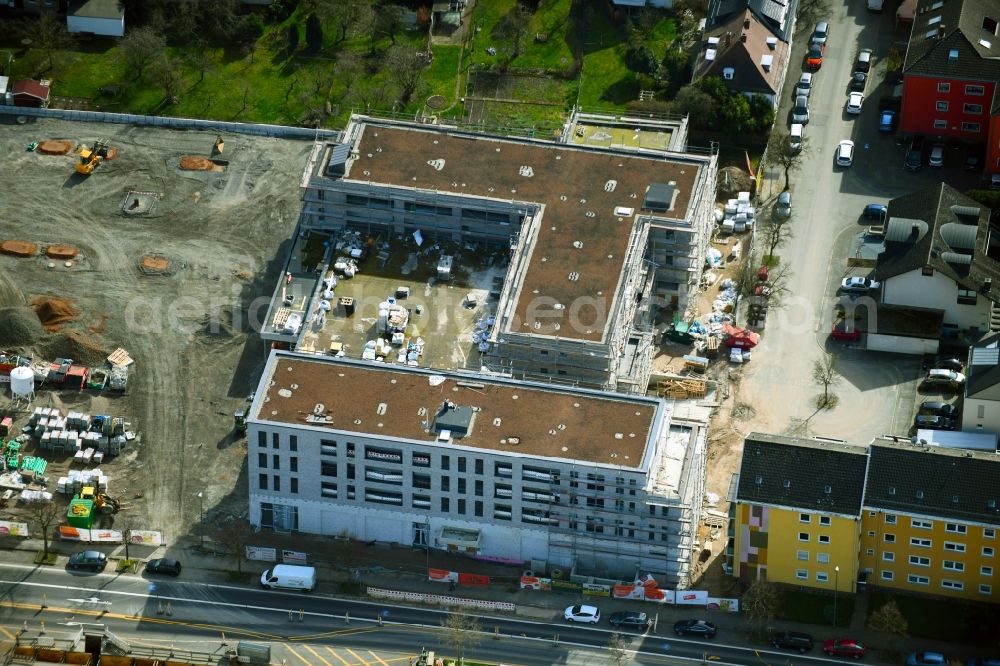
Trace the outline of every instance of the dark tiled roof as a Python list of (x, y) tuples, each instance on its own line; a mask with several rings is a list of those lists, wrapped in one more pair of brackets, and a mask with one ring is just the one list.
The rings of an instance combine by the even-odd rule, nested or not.
[(735, 16), (741, 16), (748, 9), (776, 36), (784, 42), (790, 42), (791, 38), (793, 23), (799, 0), (710, 0), (706, 24), (707, 31), (712, 31), (717, 27), (730, 21)]
[(1000, 383), (1000, 333), (989, 333), (973, 345), (970, 354), (970, 362), (965, 371), (967, 378), (965, 390), (966, 397), (973, 396)]
[[(982, 293), (992, 300), (1000, 302), (1000, 262), (986, 255), (989, 232), (990, 209), (978, 203), (944, 183), (939, 183), (892, 200), (888, 203), (885, 251), (877, 257), (874, 279), (883, 280), (925, 267), (930, 267), (949, 277), (964, 288)], [(985, 288), (987, 278), (992, 279), (992, 288)], [(968, 214), (975, 210), (979, 211), (978, 218)]]
[(866, 448), (844, 444), (756, 433), (751, 433), (745, 441), (737, 495), (738, 501), (785, 506), (809, 510), (858, 516), (860, 514), (867, 460)]
[[(729, 21), (705, 32), (705, 38), (717, 37), (719, 44), (703, 49), (699, 54), (696, 66), (696, 77), (715, 76), (723, 79), (728, 88), (742, 92), (766, 94), (777, 94), (781, 75), (789, 50), (789, 45), (779, 39), (772, 49), (767, 43), (767, 38), (778, 39), (748, 8), (741, 14), (734, 14)], [(733, 78), (727, 81), (723, 76), (724, 68), (732, 68), (734, 72)], [(762, 56), (771, 56), (772, 61), (768, 71), (762, 65)], [(712, 61), (705, 58), (708, 48), (715, 49), (715, 57)], [(744, 28), (748, 19), (750, 27)], [(746, 34), (745, 42), (741, 37)]]
[(869, 475), (864, 501), (866, 507), (1000, 525), (1000, 458), (997, 454), (923, 446), (918, 444), (875, 441), (871, 446)]
[(995, 81), (1000, 79), (1000, 37), (984, 28), (984, 17), (1000, 21), (1000, 13), (995, 0), (919, 0), (912, 28), (903, 69), (904, 74), (925, 75), (949, 79), (980, 81)]

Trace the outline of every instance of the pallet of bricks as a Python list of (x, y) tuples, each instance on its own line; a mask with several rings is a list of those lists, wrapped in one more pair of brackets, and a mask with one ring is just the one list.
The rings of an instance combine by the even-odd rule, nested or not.
[(57, 490), (60, 494), (78, 496), (83, 487), (94, 487), (97, 494), (107, 494), (108, 490), (109, 478), (102, 473), (100, 469), (95, 468), (86, 470), (70, 470), (66, 476), (60, 477), (57, 482)]
[(129, 424), (121, 418), (102, 415), (94, 416), (85, 413), (71, 412), (64, 418), (58, 409), (37, 407), (29, 419), (29, 426), (33, 435), (38, 439), (40, 449), (73, 454), (75, 462), (100, 464), (107, 455), (119, 455), (135, 435), (128, 430)]

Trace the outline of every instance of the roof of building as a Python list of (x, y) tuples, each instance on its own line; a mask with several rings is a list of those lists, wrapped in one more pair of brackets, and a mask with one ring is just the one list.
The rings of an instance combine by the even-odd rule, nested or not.
[(1000, 19), (1000, 12), (995, 0), (919, 0), (912, 27), (903, 69), (904, 74), (928, 75), (942, 78), (989, 81), (1000, 80), (1000, 38), (997, 34), (997, 23)]
[(68, 15), (77, 17), (98, 18), (119, 20), (124, 18), (124, 9), (120, 4), (119, 0), (76, 0), (70, 3), (68, 10)]
[[(766, 94), (777, 94), (783, 70), (783, 63), (788, 58), (789, 44), (777, 38), (756, 16), (751, 10), (747, 9), (743, 14), (734, 14), (731, 20), (706, 32), (706, 46), (698, 55), (695, 72), (696, 77), (715, 76), (722, 78), (731, 89), (743, 92)], [(722, 71), (732, 67), (733, 73), (731, 78), (725, 78)]]
[(26, 79), (22, 79), (13, 84), (11, 91), (14, 95), (25, 95), (39, 99), (44, 101), (49, 98), (50, 92), (49, 87), (37, 81)]
[(917, 269), (931, 268), (949, 277), (963, 288), (978, 292), (995, 301), (1000, 300), (1000, 238), (990, 238), (990, 210), (943, 182), (891, 200), (888, 205), (884, 252), (878, 256), (874, 275), (876, 280), (885, 280)]
[[(392, 440), (407, 439), (443, 447), (462, 446), (522, 455), (568, 459), (631, 468), (641, 467), (651, 433), (658, 432), (663, 403), (658, 399), (535, 384), (401, 366), (275, 351), (268, 360), (261, 383), (267, 390), (259, 391), (248, 418), (255, 420), (357, 433)], [(448, 427), (469, 428), (461, 437), (441, 442), (434, 418), (443, 413)], [(445, 400), (452, 404), (444, 410)], [(461, 408), (471, 408), (472, 415)]]
[(1000, 456), (994, 453), (976, 452), (877, 439), (870, 447), (870, 467), (863, 506), (959, 520), (1000, 524)]
[(875, 306), (875, 317), (871, 318), (872, 328), (868, 333), (930, 339), (936, 340), (940, 338), (944, 315), (944, 310), (938, 309), (892, 305), (878, 302)]
[(1000, 384), (1000, 333), (989, 333), (971, 346), (970, 350), (969, 363), (965, 371), (967, 379), (965, 389), (967, 397), (974, 397)]
[(714, 30), (718, 25), (728, 23), (734, 15), (743, 16), (745, 10), (749, 9), (769, 30), (783, 42), (790, 42), (796, 12), (799, 0), (711, 0), (708, 9), (706, 26), (710, 30)]
[(521, 326), (512, 332), (586, 340), (602, 340), (607, 332), (610, 314), (616, 310), (615, 298), (636, 224), (634, 216), (616, 215), (617, 206), (640, 212), (647, 189), (657, 183), (673, 187), (671, 209), (656, 216), (686, 221), (702, 161), (680, 155), (653, 157), (645, 154), (466, 133), (435, 127), (394, 126), (367, 121), (356, 144), (356, 158), (350, 165), (345, 179), (506, 201), (529, 210), (541, 204), (542, 217), (516, 301), (513, 320)]
[(865, 448), (841, 443), (758, 433), (754, 432), (747, 437), (744, 444), (737, 495), (739, 501), (761, 504), (777, 505), (814, 511), (859, 516), (864, 489), (867, 460)]

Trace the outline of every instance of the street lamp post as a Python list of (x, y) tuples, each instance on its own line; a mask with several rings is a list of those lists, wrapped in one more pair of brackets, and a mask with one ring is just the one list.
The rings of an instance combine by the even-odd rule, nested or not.
[(204, 532), (205, 528), (204, 521), (204, 497), (203, 492), (200, 491), (196, 494), (200, 501), (200, 521), (199, 525), (200, 539), (200, 546), (202, 551), (204, 551)]
[(840, 570), (839, 565), (835, 565), (835, 579), (833, 615), (833, 623), (836, 628), (837, 624), (838, 615), (837, 617), (837, 599), (839, 584), (839, 572)]

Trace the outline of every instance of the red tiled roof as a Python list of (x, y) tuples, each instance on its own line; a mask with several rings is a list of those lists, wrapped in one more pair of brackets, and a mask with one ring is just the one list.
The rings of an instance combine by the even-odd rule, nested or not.
[(18, 81), (13, 84), (12, 92), (14, 96), (21, 95), (27, 95), (44, 101), (49, 98), (50, 91), (49, 87), (33, 80), (27, 79)]

